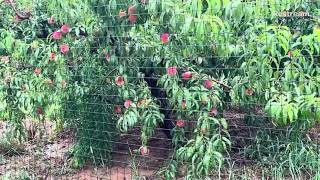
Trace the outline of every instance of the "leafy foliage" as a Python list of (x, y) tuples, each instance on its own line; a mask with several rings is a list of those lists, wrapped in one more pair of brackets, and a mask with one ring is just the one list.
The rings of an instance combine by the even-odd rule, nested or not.
[[(141, 126), (141, 146), (144, 154), (156, 127), (162, 124), (171, 130), (172, 141), (175, 146), (175, 161), (169, 165), (165, 177), (174, 178), (178, 164), (186, 162), (188, 171), (187, 178), (204, 178), (223, 164), (224, 154), (231, 145), (228, 132), (228, 124), (223, 115), (223, 110), (230, 105), (249, 109), (257, 103), (263, 106), (271, 121), (278, 126), (297, 125), (306, 125), (311, 126), (319, 120), (319, 53), (320, 32), (319, 27), (319, 3), (302, 1), (288, 0), (284, 2), (269, 0), (250, 1), (246, 2), (225, 0), (220, 1), (200, 0), (165, 0), (133, 1), (115, 0), (69, 1), (55, 0), (51, 1), (37, 0), (30, 1), (1, 1), (0, 36), (1, 75), (0, 106), (0, 117), (13, 125), (14, 135), (22, 141), (26, 139), (23, 120), (28, 117), (39, 123), (49, 119), (57, 122), (59, 127), (62, 122), (76, 130), (78, 143), (74, 149), (74, 165), (80, 168), (89, 158), (98, 163), (104, 163), (109, 159), (113, 144), (113, 140), (118, 132), (126, 133), (130, 129), (136, 126)], [(279, 17), (274, 15), (284, 11), (296, 11), (307, 12), (312, 16), (304, 17)]]

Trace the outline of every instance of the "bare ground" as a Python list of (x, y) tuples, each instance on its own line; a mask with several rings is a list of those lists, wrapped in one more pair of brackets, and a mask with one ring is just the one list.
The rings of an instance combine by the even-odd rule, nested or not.
[[(69, 164), (68, 153), (74, 142), (72, 132), (68, 131), (62, 132), (57, 135), (52, 142), (48, 141), (29, 141), (23, 146), (26, 148), (13, 154), (7, 155), (0, 151), (0, 156), (2, 153), (2, 161), (0, 157), (0, 177), (10, 173), (10, 176), (15, 176), (24, 171), (35, 175), (40, 179), (106, 179), (117, 179), (122, 180), (127, 179), (131, 179), (135, 176), (146, 177), (154, 177), (155, 172), (163, 165), (168, 158), (170, 150), (169, 143), (164, 135), (161, 131), (157, 131), (153, 139), (150, 140), (150, 154), (148, 157), (144, 157), (137, 155), (132, 151), (139, 149), (141, 143), (140, 138), (140, 129), (134, 129), (126, 135), (120, 137), (113, 152), (112, 165), (108, 167), (95, 167), (92, 165), (88, 165), (79, 170), (70, 169)], [(2, 122), (0, 125), (2, 127), (7, 126)], [(133, 168), (133, 157), (135, 164), (136, 168)], [(46, 130), (52, 135), (52, 130)], [(45, 128), (52, 127), (52, 125), (49, 125)], [(3, 136), (4, 131), (0, 135), (0, 137)], [(48, 137), (51, 135), (47, 134), (45, 135)]]
[[(83, 180), (98, 179), (125, 180), (132, 179), (137, 176), (147, 179), (156, 179), (155, 174), (159, 169), (164, 166), (171, 157), (170, 143), (162, 131), (157, 130), (153, 138), (149, 141), (150, 153), (149, 157), (142, 157), (133, 152), (139, 148), (141, 144), (140, 137), (140, 129), (134, 129), (126, 135), (120, 136), (113, 151), (111, 166), (107, 167), (102, 166), (98, 167), (89, 164), (79, 170), (71, 169), (69, 165), (68, 153), (74, 142), (72, 131), (66, 131), (59, 133), (51, 142), (49, 137), (53, 135), (52, 129), (53, 125), (48, 122), (45, 126), (46, 132), (45, 137), (48, 138), (44, 141), (31, 141), (24, 145), (24, 149), (17, 152), (12, 155), (3, 154), (0, 146), (0, 176), (8, 175), (10, 172), (12, 177), (19, 172), (25, 171), (36, 176), (40, 179), (76, 179)], [(224, 113), (225, 118), (228, 120), (229, 130), (233, 144), (232, 154), (230, 156), (231, 160), (238, 163), (236, 165), (232, 165), (232, 169), (226, 170), (224, 175), (220, 176), (224, 179), (229, 178), (229, 170), (241, 174), (245, 171), (250, 179), (261, 179), (261, 171), (248, 159), (239, 154), (239, 149), (243, 148), (248, 143), (248, 139), (254, 137), (257, 130), (254, 126), (246, 126), (243, 121), (244, 114), (234, 111), (229, 111)], [(320, 134), (320, 126), (316, 125), (307, 135), (313, 137)], [(0, 121), (0, 139), (3, 135), (6, 124)], [(266, 127), (273, 125), (267, 125)]]

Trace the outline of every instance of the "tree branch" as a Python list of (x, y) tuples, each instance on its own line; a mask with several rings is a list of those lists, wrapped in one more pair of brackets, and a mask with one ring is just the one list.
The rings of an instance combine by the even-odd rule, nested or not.
[(228, 90), (232, 89), (232, 87), (219, 81), (215, 80), (213, 80), (214, 82), (226, 88), (228, 88)]

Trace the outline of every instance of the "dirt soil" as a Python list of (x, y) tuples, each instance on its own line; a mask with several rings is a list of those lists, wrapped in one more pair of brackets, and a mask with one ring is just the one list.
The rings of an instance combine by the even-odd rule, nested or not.
[[(113, 151), (111, 167), (96, 167), (89, 164), (79, 170), (71, 169), (69, 165), (70, 161), (69, 156), (69, 152), (74, 143), (72, 131), (65, 131), (58, 134), (51, 141), (50, 137), (53, 135), (52, 126), (48, 121), (45, 125), (45, 139), (40, 140), (32, 140), (25, 144), (21, 149), (9, 153), (4, 153), (0, 146), (0, 177), (10, 174), (10, 177), (16, 176), (22, 172), (28, 172), (29, 175), (34, 175), (39, 179), (72, 179), (87, 180), (96, 179), (126, 180), (131, 179), (137, 176), (147, 179), (158, 179), (154, 176), (160, 168), (164, 166), (171, 157), (172, 148), (164, 133), (160, 130), (157, 130), (154, 136), (149, 142), (150, 152), (149, 156), (145, 157), (140, 156), (133, 152), (138, 150), (141, 144), (140, 137), (141, 132), (138, 128), (132, 130), (126, 135), (122, 135), (115, 143), (115, 147)], [(251, 179), (260, 179), (254, 174), (259, 174), (254, 164), (240, 154), (239, 149), (243, 148), (248, 142), (248, 138), (253, 138), (257, 130), (254, 126), (246, 126), (244, 122), (244, 114), (234, 111), (229, 111), (224, 113), (229, 125), (229, 131), (233, 145), (232, 152), (230, 157), (233, 161), (238, 163), (237, 166), (250, 166), (249, 170), (253, 175)], [(5, 123), (0, 121), (0, 139), (3, 139), (4, 133), (7, 126)], [(320, 127), (317, 129), (312, 129), (313, 133), (318, 134)], [(225, 178), (228, 179), (228, 173), (226, 173)]]
[[(39, 142), (35, 140), (27, 142), (24, 146), (26, 148), (10, 155), (0, 151), (0, 177), (10, 174), (10, 177), (21, 175), (21, 172), (28, 172), (29, 175), (34, 175), (39, 179), (78, 179), (82, 180), (99, 179), (105, 179), (120, 180), (131, 179), (135, 176), (144, 177), (153, 179), (156, 172), (166, 161), (169, 157), (170, 147), (170, 143), (166, 138), (165, 134), (161, 131), (157, 131), (154, 137), (149, 141), (150, 149), (150, 153), (148, 157), (143, 157), (138, 155), (132, 151), (139, 149), (141, 143), (140, 138), (140, 129), (134, 129), (126, 135), (121, 136), (119, 140), (116, 142), (116, 146), (113, 151), (112, 160), (112, 165), (109, 167), (95, 167), (92, 165), (88, 165), (79, 170), (70, 169), (68, 156), (70, 149), (74, 144), (72, 131), (65, 131), (58, 134), (51, 143), (48, 139)], [(52, 134), (52, 125), (48, 124), (45, 128)], [(6, 125), (5, 123), (1, 122), (0, 129), (4, 129)], [(134, 158), (136, 168), (134, 170), (132, 164)], [(4, 131), (1, 131), (0, 138), (4, 136)], [(45, 137), (50, 137), (50, 134), (45, 134)]]

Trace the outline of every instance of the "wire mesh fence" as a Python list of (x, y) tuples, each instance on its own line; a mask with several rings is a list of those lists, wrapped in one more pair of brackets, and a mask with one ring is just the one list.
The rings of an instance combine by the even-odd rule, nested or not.
[(92, 0), (88, 1), (0, 0), (0, 176), (4, 179), (217, 179), (320, 179), (320, 150), (319, 145), (320, 125), (319, 69), (320, 45), (320, 1), (294, 0), (279, 1), (271, 0), (242, 1), (187, 0)]

